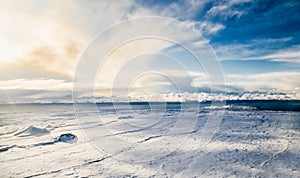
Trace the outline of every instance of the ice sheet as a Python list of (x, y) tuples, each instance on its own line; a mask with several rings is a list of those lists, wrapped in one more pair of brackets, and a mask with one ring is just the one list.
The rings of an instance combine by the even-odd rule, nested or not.
[[(202, 107), (198, 112), (193, 107), (183, 113), (179, 108), (151, 111), (141, 109), (133, 111), (120, 110), (117, 114), (112, 109), (102, 110), (96, 112), (87, 105), (80, 111), (81, 119), (78, 125), (72, 105), (54, 104), (52, 105), (26, 105), (10, 107), (2, 107), (0, 115), (0, 177), (36, 177), (40, 176), (53, 177), (137, 177), (233, 177), (298, 177), (300, 173), (300, 113), (287, 111), (272, 111), (258, 110), (251, 108), (226, 107), (220, 124), (209, 143), (202, 145), (202, 133), (207, 121), (209, 113), (216, 115), (224, 109)], [(55, 141), (60, 134), (73, 133), (78, 138), (73, 142), (61, 142)], [(176, 126), (180, 117), (180, 126)]]

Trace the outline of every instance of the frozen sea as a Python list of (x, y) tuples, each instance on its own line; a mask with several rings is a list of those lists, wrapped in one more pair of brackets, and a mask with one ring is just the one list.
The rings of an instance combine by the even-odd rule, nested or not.
[(199, 103), (149, 103), (145, 102), (131, 103), (119, 103), (52, 104), (0, 104), (0, 177), (300, 177), (300, 101), (229, 101), (225, 104), (207, 102)]

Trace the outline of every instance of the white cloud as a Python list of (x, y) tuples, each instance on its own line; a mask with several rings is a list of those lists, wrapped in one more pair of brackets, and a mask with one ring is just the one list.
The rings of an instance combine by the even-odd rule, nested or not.
[(291, 37), (287, 37), (285, 38), (280, 38), (274, 39), (270, 38), (266, 39), (255, 39), (243, 44), (216, 45), (215, 44), (214, 48), (220, 60), (234, 59), (245, 60), (265, 60), (276, 61), (289, 62), (300, 63), (300, 45), (297, 45), (274, 50), (270, 49), (264, 47), (267, 46), (275, 46), (279, 44), (283, 44), (293, 39)]
[(280, 61), (289, 62), (300, 63), (300, 45), (298, 45), (285, 49), (279, 50), (276, 52), (272, 54), (264, 55), (266, 56), (261, 56), (261, 59), (269, 59), (275, 61)]
[(300, 77), (300, 73), (298, 72), (274, 72), (270, 73), (266, 73), (249, 75), (227, 75), (227, 78), (234, 81), (234, 84), (244, 88), (247, 91), (254, 91), (258, 90), (265, 91), (284, 91), (282, 92), (295, 91), (300, 85), (299, 79)]
[(231, 6), (225, 5), (218, 5), (220, 6), (215, 6), (210, 9), (207, 13), (206, 15), (209, 16), (220, 16), (224, 18), (226, 21), (229, 18), (235, 17), (240, 18), (244, 13), (243, 11), (237, 10), (231, 10)]
[(233, 7), (236, 5), (238, 5), (246, 3), (252, 1), (250, 0), (229, 0), (231, 1), (226, 1), (212, 7), (207, 11), (206, 16), (209, 19), (217, 16), (221, 17), (225, 20), (227, 20), (229, 18), (235, 17), (239, 18), (245, 13), (247, 13), (243, 10), (241, 10)]
[(24, 79), (6, 80), (7, 81), (0, 80), (0, 90), (10, 90), (14, 89), (33, 90), (69, 90), (69, 92), (72, 88), (72, 83), (70, 82), (66, 82), (65, 80), (47, 79), (38, 78), (36, 79)]
[(282, 43), (290, 41), (294, 38), (290, 37), (285, 37), (283, 38), (266, 38), (254, 39), (249, 42), (251, 43), (261, 45), (273, 43)]
[(183, 1), (173, 2), (166, 6), (159, 6), (159, 5), (151, 7), (143, 8), (135, 8), (135, 10), (131, 13), (126, 16), (129, 17), (154, 16), (152, 15), (167, 17), (176, 19), (184, 22), (189, 25), (190, 25), (202, 34), (206, 35), (204, 36), (209, 36), (214, 35), (225, 28), (224, 24), (218, 23), (214, 23), (209, 20), (211, 19), (204, 19), (199, 21), (197, 20), (193, 20), (200, 12), (205, 11), (205, 6), (211, 1), (207, 0), (198, 1), (196, 0), (190, 0), (186, 1)]
[(225, 27), (223, 24), (219, 23), (215, 23), (208, 21), (191, 21), (189, 22), (185, 22), (187, 23), (194, 27), (194, 29), (198, 31), (202, 34), (206, 36), (209, 36), (214, 35), (220, 31), (226, 28)]

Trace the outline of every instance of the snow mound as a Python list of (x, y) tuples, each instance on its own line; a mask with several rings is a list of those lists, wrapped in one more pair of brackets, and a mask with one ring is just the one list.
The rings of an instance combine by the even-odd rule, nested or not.
[(32, 126), (30, 126), (20, 131), (13, 135), (21, 137), (34, 136), (40, 136), (50, 133), (50, 131), (44, 128), (40, 128)]

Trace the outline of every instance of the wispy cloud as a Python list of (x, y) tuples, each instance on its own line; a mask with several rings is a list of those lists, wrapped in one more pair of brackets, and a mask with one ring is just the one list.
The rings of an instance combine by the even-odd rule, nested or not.
[(246, 3), (251, 2), (251, 0), (230, 0), (220, 3), (221, 4), (216, 3), (216, 5), (211, 7), (207, 12), (206, 14), (206, 18), (214, 18), (219, 17), (224, 20), (226, 20), (233, 17), (240, 18), (245, 12), (246, 14), (245, 9), (242, 9), (235, 6), (240, 5)]
[(234, 59), (245, 60), (265, 60), (276, 61), (287, 62), (300, 63), (300, 46), (298, 45), (290, 46), (286, 47), (282, 47), (286, 43), (292, 40), (292, 37), (286, 37), (284, 38), (274, 39), (270, 38), (264, 39), (254, 39), (242, 44), (241, 43), (235, 44), (216, 45), (214, 46), (220, 60), (225, 60), (229, 59), (230, 60)]
[(270, 72), (272, 73), (267, 73), (248, 75), (242, 75), (238, 74), (232, 75), (227, 75), (227, 79), (228, 83), (232, 83), (229, 81), (234, 81), (233, 83), (244, 88), (247, 91), (281, 91), (285, 92), (286, 91), (296, 91), (300, 86), (299, 77), (300, 79), (300, 73), (298, 72)]
[[(134, 12), (128, 15), (131, 17), (152, 15), (156, 15), (166, 17), (174, 18), (180, 21), (182, 21), (191, 26), (202, 34), (207, 37), (214, 35), (225, 28), (224, 24), (212, 21), (212, 17), (209, 15), (210, 17), (206, 16), (201, 19), (197, 19), (199, 14), (206, 14), (206, 6), (212, 2), (208, 0), (199, 1), (193, 0), (188, 1), (178, 1), (170, 3), (164, 4), (147, 4), (142, 8), (136, 8)], [(141, 3), (144, 4), (143, 0)]]
[(279, 51), (272, 53), (274, 54), (270, 54), (263, 56), (261, 56), (261, 59), (267, 59), (275, 61), (282, 61), (296, 63), (300, 63), (300, 45), (297, 45), (289, 48), (278, 50)]
[(220, 31), (226, 28), (223, 24), (209, 21), (187, 21), (186, 23), (192, 26), (195, 30), (201, 32), (199, 33), (205, 36), (208, 37), (216, 34)]

